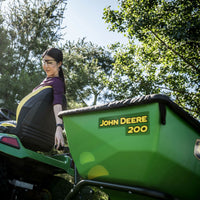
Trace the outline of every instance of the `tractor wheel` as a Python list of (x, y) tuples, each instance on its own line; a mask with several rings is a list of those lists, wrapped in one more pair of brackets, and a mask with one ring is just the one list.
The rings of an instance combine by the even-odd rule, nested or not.
[(55, 177), (53, 177), (49, 180), (48, 181), (47, 185), (44, 186), (50, 191), (52, 196), (52, 200), (63, 200), (70, 191), (71, 190), (73, 186), (70, 182), (63, 178), (54, 176)]

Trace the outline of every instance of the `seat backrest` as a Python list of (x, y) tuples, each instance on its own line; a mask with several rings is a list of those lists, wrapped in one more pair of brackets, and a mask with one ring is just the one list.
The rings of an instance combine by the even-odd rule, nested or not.
[(19, 103), (16, 114), (17, 125), (16, 130), (16, 134), (20, 139), (23, 145), (27, 148), (36, 151), (50, 151), (54, 144), (54, 139), (56, 127), (55, 118), (53, 110), (53, 90), (51, 86), (46, 86), (41, 88), (40, 88), (23, 98), (21, 102)]

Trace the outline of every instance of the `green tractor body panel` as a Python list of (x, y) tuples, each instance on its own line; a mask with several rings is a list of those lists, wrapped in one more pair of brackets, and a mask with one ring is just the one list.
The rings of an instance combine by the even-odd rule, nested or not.
[[(38, 172), (41, 176), (43, 170), (44, 173), (50, 173), (51, 175), (61, 173), (67, 173), (71, 175), (74, 175), (74, 171), (70, 166), (71, 159), (70, 157), (66, 155), (62, 155), (48, 156), (41, 153), (35, 152), (24, 147), (17, 136), (15, 135), (0, 133), (0, 150), (1, 148), (0, 156), (3, 157), (7, 158), (7, 160), (10, 164), (10, 167), (16, 168), (16, 169), (21, 167), (22, 173), (27, 173), (27, 171), (31, 172), (30, 168), (34, 168), (33, 172), (35, 172), (38, 167)], [(13, 146), (3, 142), (3, 137), (6, 138), (13, 138), (18, 144), (18, 148), (13, 148)], [(26, 166), (29, 169), (25, 170)]]
[[(182, 199), (198, 199), (199, 195), (200, 181), (200, 164), (198, 148), (199, 148), (200, 130), (199, 122), (194, 119), (174, 103), (163, 95), (154, 95), (144, 99), (126, 101), (103, 105), (79, 109), (64, 111), (59, 114), (63, 118), (69, 146), (71, 154), (80, 175), (85, 179), (102, 181), (133, 186), (137, 186), (163, 192)], [(110, 191), (115, 198), (112, 199), (124, 199), (116, 192)]]

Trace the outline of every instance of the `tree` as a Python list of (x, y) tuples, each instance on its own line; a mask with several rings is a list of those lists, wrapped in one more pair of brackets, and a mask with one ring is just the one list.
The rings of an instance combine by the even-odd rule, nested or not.
[(102, 102), (110, 98), (110, 93), (106, 90), (110, 75), (113, 67), (112, 64), (114, 61), (110, 53), (111, 52), (106, 51), (103, 47), (97, 46), (90, 42), (86, 42), (84, 38), (76, 43), (67, 41), (64, 47), (64, 64), (65, 66), (64, 71), (66, 80), (67, 90), (67, 94), (66, 94), (68, 102), (69, 107), (73, 107), (75, 106), (75, 102), (79, 104), (77, 106), (86, 106), (90, 104), (96, 105), (98, 101)]
[(112, 47), (115, 52), (116, 61), (115, 68), (116, 73), (115, 80), (123, 77), (124, 82), (115, 90), (115, 94), (119, 93), (120, 99), (123, 95), (123, 91), (130, 91), (126, 96), (158, 93), (163, 93), (169, 95), (176, 102), (196, 117), (198, 118), (200, 113), (200, 70), (199, 66), (200, 58), (199, 52), (200, 42), (200, 2), (196, 0), (192, 1), (176, 0), (171, 1), (163, 0), (149, 0), (145, 1), (129, 0), (118, 0), (120, 6), (119, 10), (112, 10), (108, 7), (104, 12), (104, 18), (107, 23), (110, 23), (110, 30), (122, 32), (128, 37), (130, 42), (128, 46), (124, 48), (116, 45)]
[(10, 52), (6, 57), (6, 61), (5, 72), (1, 74), (1, 87), (5, 91), (0, 91), (4, 102), (3, 106), (13, 110), (15, 110), (17, 105), (22, 98), (30, 92), (31, 92), (33, 88), (41, 82), (45, 75), (42, 70), (41, 65), (41, 54), (51, 45), (56, 45), (60, 40), (62, 36), (60, 31), (64, 12), (66, 5), (66, 0), (51, 0), (47, 1), (39, 0), (13, 0), (12, 3), (4, 16), (6, 23), (4, 23), (4, 27), (7, 31), (7, 35), (10, 42), (9, 46)]
[(5, 95), (7, 94), (7, 90), (8, 90), (10, 86), (8, 81), (10, 78), (9, 73), (6, 68), (7, 64), (8, 55), (10, 51), (9, 47), (10, 43), (10, 42), (7, 36), (7, 32), (4, 28), (3, 25), (4, 21), (2, 15), (0, 15), (0, 33), (1, 37), (0, 44), (0, 55), (1, 59), (0, 74), (0, 87), (1, 85), (0, 94), (0, 106), (4, 104), (5, 102)]

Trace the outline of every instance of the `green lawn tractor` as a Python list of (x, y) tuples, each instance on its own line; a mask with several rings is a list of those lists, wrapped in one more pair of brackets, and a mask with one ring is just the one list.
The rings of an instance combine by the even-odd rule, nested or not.
[[(150, 200), (154, 199), (195, 200), (200, 199), (200, 123), (182, 109), (165, 95), (151, 95), (114, 102), (102, 105), (70, 110), (65, 110), (59, 113), (59, 117), (63, 118), (69, 148), (70, 152), (51, 156), (40, 152), (48, 152), (52, 146), (51, 139), (45, 136), (53, 137), (55, 130), (55, 124), (51, 123), (52, 110), (46, 107), (47, 101), (51, 106), (52, 97), (51, 88), (46, 88), (22, 101), (22, 105), (17, 110), (17, 119), (16, 128), (13, 121), (1, 121), (0, 137), (0, 188), (2, 197), (7, 195), (6, 199), (40, 199), (55, 200), (92, 199), (93, 188), (97, 188), (107, 194), (109, 200)], [(89, 188), (89, 192), (83, 195), (84, 188)], [(69, 176), (74, 179), (71, 183), (65, 176)]]

